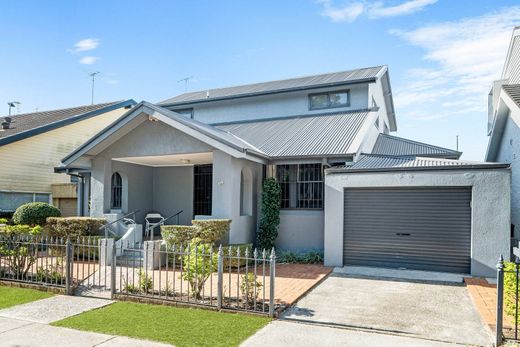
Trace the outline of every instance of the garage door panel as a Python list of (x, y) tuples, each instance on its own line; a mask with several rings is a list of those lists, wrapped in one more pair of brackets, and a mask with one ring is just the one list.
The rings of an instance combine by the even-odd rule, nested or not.
[(398, 188), (382, 188), (378, 189), (345, 189), (344, 242), (344, 263), (352, 265), (367, 265), (456, 272), (469, 272), (470, 266), (471, 228), (471, 188)]

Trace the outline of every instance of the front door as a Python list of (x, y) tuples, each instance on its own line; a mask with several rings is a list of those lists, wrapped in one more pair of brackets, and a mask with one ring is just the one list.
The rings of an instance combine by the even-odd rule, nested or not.
[(208, 165), (198, 165), (194, 167), (194, 188), (193, 211), (194, 216), (199, 215), (205, 215), (210, 216), (212, 212), (212, 165), (210, 164)]

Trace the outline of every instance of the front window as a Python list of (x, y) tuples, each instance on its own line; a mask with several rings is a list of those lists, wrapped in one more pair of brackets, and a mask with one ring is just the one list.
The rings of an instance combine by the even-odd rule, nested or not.
[(122, 179), (120, 174), (116, 172), (112, 174), (111, 183), (111, 208), (114, 209), (121, 209), (122, 205)]
[(322, 167), (320, 163), (315, 163), (311, 164), (283, 165), (277, 165), (277, 178), (281, 187), (281, 208), (310, 209), (319, 209), (323, 208), (323, 178)]
[(348, 90), (344, 91), (336, 91), (323, 93), (311, 94), (309, 96), (309, 107), (311, 110), (318, 109), (322, 109), (340, 107), (348, 107), (350, 104), (350, 98), (349, 91)]

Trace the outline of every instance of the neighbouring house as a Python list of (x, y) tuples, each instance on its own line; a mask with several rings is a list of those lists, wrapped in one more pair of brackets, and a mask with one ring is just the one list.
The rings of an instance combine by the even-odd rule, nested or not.
[(0, 122), (3, 126), (0, 130), (0, 213), (11, 213), (19, 206), (28, 202), (49, 202), (61, 209), (63, 215), (68, 216), (78, 215), (77, 206), (76, 178), (72, 176), (72, 180), (66, 176), (54, 173), (54, 167), (58, 165), (63, 157), (125, 113), (136, 102), (129, 100), (62, 109), (0, 117)]
[(489, 141), (486, 156), (486, 161), (510, 163), (512, 179), (511, 190), (511, 236), (516, 244), (520, 238), (520, 128), (520, 27), (516, 27), (513, 32), (500, 79), (493, 82), (488, 98), (488, 131)]
[(275, 177), (281, 185), (281, 223), (276, 244), (281, 249), (297, 251), (319, 249), (324, 251), (326, 266), (371, 265), (492, 275), (498, 255), (509, 249), (509, 165), (459, 161), (460, 152), (390, 135), (397, 128), (388, 70), (386, 65), (334, 73), (186, 93), (156, 104), (143, 101), (64, 158), (56, 170), (80, 175), (82, 184), (80, 200), (90, 203), (89, 215), (115, 218), (136, 211), (136, 221), (142, 225), (147, 212), (159, 213), (165, 217), (181, 212), (179, 222), (184, 225), (201, 218), (232, 218), (231, 230), (223, 242), (230, 244), (253, 242), (257, 231), (262, 182), (265, 177)]

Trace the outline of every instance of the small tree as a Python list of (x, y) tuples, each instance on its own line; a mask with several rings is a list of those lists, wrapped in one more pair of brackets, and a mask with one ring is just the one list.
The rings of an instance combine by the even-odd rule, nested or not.
[(201, 294), (204, 284), (211, 274), (217, 270), (218, 262), (218, 254), (211, 252), (212, 248), (212, 244), (202, 243), (200, 242), (203, 240), (195, 238), (189, 244), (189, 249), (186, 255), (183, 255), (183, 261), (184, 271), (181, 278), (188, 282), (192, 292), (191, 294), (197, 299), (201, 299)]
[(263, 184), (261, 211), (261, 216), (258, 236), (257, 237), (258, 246), (262, 249), (270, 249), (274, 247), (275, 241), (278, 235), (278, 228), (280, 221), (280, 203), (281, 187), (275, 178), (267, 178)]

